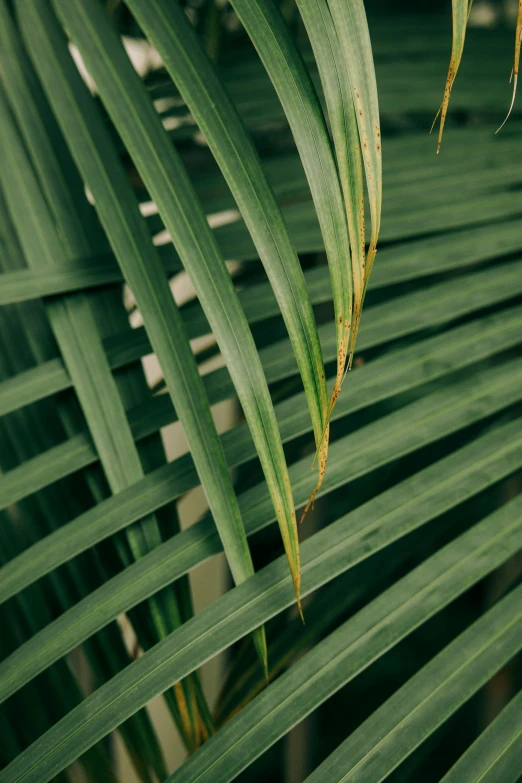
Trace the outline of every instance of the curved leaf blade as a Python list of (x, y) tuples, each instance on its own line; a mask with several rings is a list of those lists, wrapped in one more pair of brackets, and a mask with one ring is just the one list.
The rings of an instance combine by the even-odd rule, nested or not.
[[(204, 745), (170, 780), (205, 780), (201, 765), (209, 764), (207, 781), (229, 781), (254, 758), (340, 687), (401, 639), (516, 552), (522, 545), (522, 501), (519, 497), (452, 542), (396, 583), (310, 652)], [(90, 747), (172, 682), (187, 675), (199, 665), (292, 603), (292, 581), (280, 558), (246, 582), (230, 591), (212, 605), (161, 642), (88, 698), (38, 740), (0, 774), (0, 783), (45, 783), (85, 750)], [(346, 569), (346, 551), (339, 541), (336, 526), (332, 525), (303, 543), (303, 597)], [(519, 599), (515, 604), (518, 622), (522, 620), (522, 606)], [(519, 632), (517, 639), (520, 646), (522, 636)], [(243, 753), (246, 741), (249, 753)]]
[(326, 0), (298, 0), (298, 6), (309, 36), (318, 68), (332, 130), (337, 162), (346, 211), (351, 251), (351, 265), (347, 257), (343, 270), (347, 279), (344, 285), (332, 285), (338, 333), (338, 346), (343, 346), (339, 353), (336, 383), (332, 396), (333, 402), (340, 392), (347, 360), (351, 363), (353, 353), (353, 339), (349, 349), (350, 329), (347, 334), (340, 319), (344, 312), (350, 312), (350, 323), (354, 318), (354, 292), (356, 303), (360, 303), (364, 286), (365, 260), (365, 210), (361, 147), (353, 100), (351, 95), (349, 75), (346, 70), (346, 62), (342, 52), (338, 35)]
[[(307, 779), (308, 783), (380, 783), (427, 738), (484, 685), (522, 648), (522, 587), (519, 587), (482, 616), (424, 667), (389, 699), (367, 720)], [(508, 778), (496, 777), (504, 783)]]
[(161, 55), (167, 69), (204, 135), (227, 181), (266, 270), (286, 324), (303, 382), (315, 431), (322, 427), (326, 398), (323, 358), (315, 321), (303, 274), (280, 209), (263, 169), (257, 153), (232, 102), (200, 44), (199, 39), (181, 7), (166, 0), (155, 0), (151, 3), (140, 0), (130, 0), (129, 5), (140, 25)]
[[(256, 48), (281, 102), (297, 146), (310, 188), (327, 255), (336, 310), (336, 323), (338, 367), (345, 365), (347, 339), (352, 325), (350, 269), (350, 249), (343, 198), (334, 156), (321, 107), (308, 71), (275, 4), (261, 0), (232, 0), (231, 4)], [(328, 450), (328, 404), (324, 387), (322, 400), (321, 415), (312, 417), (319, 467), (318, 483), (305, 508), (305, 513), (319, 490), (325, 474)]]
[[(487, 434), (455, 453), (424, 470), (344, 517), (336, 523), (339, 529), (339, 540), (349, 529), (351, 537), (350, 552), (346, 567), (352, 567), (453, 507), (501, 480), (522, 465), (522, 426), (510, 424)], [(203, 527), (198, 528), (201, 544), (197, 548), (195, 535), (180, 534), (159, 548), (143, 562), (128, 568), (52, 623), (0, 664), (0, 703), (84, 639), (122, 612), (127, 611), (140, 600), (197, 565), (200, 560), (216, 551), (217, 536), (208, 539), (203, 549)], [(372, 534), (372, 545), (369, 549), (365, 540)]]
[(432, 130), (440, 114), (440, 124), (437, 148), (437, 155), (440, 151), (443, 132), (452, 88), (459, 68), (463, 53), (464, 47), (466, 30), (469, 14), (473, 0), (452, 0), (452, 16), (453, 34), (451, 58), (446, 81), (443, 100), (432, 126)]
[(517, 783), (522, 767), (522, 692), (519, 692), (477, 739), (442, 779), (441, 783), (495, 783), (500, 780), (504, 783)]
[[(254, 439), (272, 498), (299, 601), (299, 546), (292, 492), (287, 473), (285, 458), (266, 380), (253, 338), (224, 262), (189, 178), (163, 127), (143, 86), (104, 11), (97, 2), (62, 2), (58, 0), (54, 4), (63, 22), (76, 42), (92, 75), (99, 87), (100, 94), (165, 221), (193, 283), (229, 369)], [(230, 561), (236, 580), (244, 579), (251, 571), (238, 561)]]
[[(382, 205), (382, 156), (380, 123), (376, 79), (370, 38), (363, 0), (328, 0), (330, 9), (346, 64), (346, 69), (349, 76), (361, 144), (361, 149), (366, 175), (366, 181), (371, 217), (371, 235), (364, 273), (364, 287), (360, 304), (361, 309), (376, 252), (380, 229)], [(359, 325), (355, 322), (355, 336)]]
[[(163, 267), (139, 212), (125, 172), (117, 157), (106, 130), (68, 52), (66, 39), (46, 1), (19, 5), (18, 12), (23, 34), (26, 38), (33, 61), (79, 169), (94, 196), (96, 207), (124, 274), (132, 288), (142, 311), (150, 339), (160, 362), (167, 385), (187, 437), (196, 466), (235, 578), (241, 581), (254, 572), (238, 505), (202, 383), (177, 307), (173, 299)], [(266, 660), (264, 638), (258, 633), (259, 654)]]

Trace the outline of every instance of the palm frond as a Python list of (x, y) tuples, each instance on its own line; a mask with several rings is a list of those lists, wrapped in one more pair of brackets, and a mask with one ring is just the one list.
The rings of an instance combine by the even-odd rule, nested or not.
[[(452, 104), (471, 122), (453, 129), (446, 111), (446, 154), (434, 161), (424, 126), (435, 100), (446, 54), (444, 22), (366, 18), (362, 0), (233, 1), (227, 9), (186, 11), (163, 0), (103, 5), (96, 0), (0, 0), (2, 166), (0, 170), (0, 431), (0, 615), (0, 725), (8, 746), (0, 752), (0, 783), (73, 781), (78, 760), (89, 780), (118, 780), (106, 737), (119, 730), (139, 780), (228, 782), (245, 771), (250, 780), (276, 777), (268, 751), (305, 719), (317, 715), (317, 741), (302, 749), (310, 782), (419, 779), (515, 781), (520, 771), (519, 666), (521, 648), (522, 298), (520, 171), (513, 163), (519, 147), (517, 118), (492, 142), (502, 98), (495, 88), (507, 35), (470, 28), (465, 35), (471, 70), (483, 59), (492, 77), (475, 93), (463, 62)], [(236, 585), (195, 614), (189, 580), (223, 551)], [(189, 757), (173, 769), (146, 707), (163, 693)], [(216, 704), (201, 683), (200, 667), (225, 650), (230, 665)], [(122, 33), (159, 54), (163, 63), (138, 76), (118, 33)], [(181, 530), (176, 504), (201, 486), (209, 504), (201, 519)], [(449, 91), (459, 66), (470, 3), (453, 5), (457, 26)], [(189, 448), (167, 462), (161, 438), (178, 421)], [(234, 423), (218, 433), (213, 406), (240, 403)], [(150, 388), (140, 363), (154, 352), (164, 381)], [(485, 708), (500, 672), (505, 685), (497, 719)], [(122, 284), (131, 288), (141, 325), (131, 329)], [(316, 505), (299, 546), (295, 511)], [(74, 42), (96, 88), (90, 93), (70, 52)], [(179, 303), (172, 292), (187, 272), (195, 291)], [(73, 663), (84, 656), (92, 684), (87, 686)], [(305, 626), (295, 608), (296, 595), (303, 603)], [(310, 469), (314, 452), (321, 456), (318, 473)]]

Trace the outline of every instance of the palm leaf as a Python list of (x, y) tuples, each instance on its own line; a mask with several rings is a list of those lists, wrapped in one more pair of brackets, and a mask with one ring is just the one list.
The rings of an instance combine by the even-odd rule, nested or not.
[[(0, 781), (66, 780), (79, 758), (90, 780), (114, 777), (103, 737), (119, 729), (140, 779), (232, 781), (244, 770), (251, 781), (283, 774), (278, 741), (314, 712), (314, 742), (302, 747), (303, 780), (416, 779), (427, 771), (435, 779), (515, 779), (519, 768), (519, 718), (520, 589), (522, 437), (520, 414), (522, 290), (516, 122), (492, 144), (489, 135), (503, 99), (496, 91), (506, 34), (469, 30), (466, 45), (472, 66), (486, 60), (484, 90), (474, 93), (464, 68), (454, 107), (490, 123), (449, 130), (444, 160), (429, 159), (429, 139), (413, 128), (432, 107), (446, 54), (443, 21), (423, 31), (418, 20), (370, 19), (371, 47), (362, 2), (299, 0), (295, 8), (261, 0), (207, 16), (199, 6), (189, 22), (178, 6), (134, 0), (108, 8), (120, 31), (139, 36), (136, 19), (166, 65), (138, 78), (99, 3), (0, 3), (3, 168), (0, 172), (0, 301), (1, 529), (0, 611), (6, 632), (0, 645), (0, 724), (10, 748), (1, 751)], [(274, 523), (283, 519), (270, 478), (286, 484), (290, 514), (315, 494), (319, 505), (301, 550), (305, 626), (295, 610), (295, 586)], [(227, 529), (242, 545), (237, 585), (194, 616), (187, 579), (224, 548)], [(180, 718), (171, 683), (182, 682), (187, 711), (177, 725), (193, 756), (167, 769), (145, 706), (161, 692)], [(225, 649), (231, 666), (213, 716), (207, 710), (197, 670)], [(367, 297), (348, 394), (327, 405), (345, 375), (338, 315), (353, 306), (350, 331), (353, 350), (364, 293)], [(181, 533), (174, 505), (201, 484), (209, 498), (210, 512)], [(159, 437), (178, 419), (189, 434), (189, 451), (166, 464)], [(246, 416), (217, 436), (209, 406), (239, 398)], [(69, 655), (81, 645), (97, 688), (85, 699)], [(381, 224), (380, 134), (372, 50), (379, 84), (379, 101), (386, 131), (384, 173), (387, 191)], [(67, 50), (70, 34), (100, 89), (89, 95)], [(169, 287), (186, 268), (195, 282), (195, 297), (176, 307)], [(149, 390), (138, 362), (156, 351), (166, 380)], [(121, 299), (122, 282), (130, 281), (143, 325), (131, 330)], [(502, 671), (504, 709), (488, 728), (484, 708)], [(328, 471), (310, 472), (310, 456), (319, 444), (328, 421)], [(117, 623), (128, 615), (142, 649), (126, 648)], [(369, 195), (368, 258), (364, 259), (362, 185)], [(267, 659), (259, 628), (266, 627), (270, 671), (264, 678), (257, 658)], [(214, 332), (220, 348), (189, 344)], [(231, 312), (233, 325), (223, 338), (218, 323)], [(237, 361), (229, 346), (237, 339), (247, 352)], [(368, 277), (378, 233), (380, 262)], [(257, 413), (244, 399), (260, 392)], [(241, 261), (230, 277), (223, 260)]]
[[(521, 500), (517, 499), (433, 556), (428, 565), (420, 567), (392, 587), (390, 599), (385, 592), (294, 667), (286, 678), (286, 690), (279, 680), (275, 701), (284, 705), (278, 715), (271, 702), (273, 685), (236, 719), (215, 735), (181, 772), (183, 781), (189, 781), (190, 768), (196, 766), (196, 776), (201, 779), (201, 766), (214, 750), (218, 753), (221, 773), (215, 756), (209, 760), (209, 779), (231, 781), (242, 768), (246, 759), (254, 758), (326, 697), (406, 634), (522, 547)], [(280, 558), (244, 584), (230, 591), (211, 607), (187, 623), (87, 699), (7, 768), (1, 779), (10, 783), (24, 779), (45, 782), (62, 769), (79, 753), (87, 749), (171, 682), (188, 674), (210, 654), (214, 654), (291, 604), (292, 586)], [(346, 569), (346, 555), (335, 526), (331, 526), (303, 544), (303, 596)], [(512, 612), (508, 627), (518, 622), (511, 655), (522, 645), (519, 589), (509, 602)], [(246, 736), (247, 756), (240, 742)], [(241, 723), (239, 736), (234, 734), (237, 722)], [(342, 663), (350, 658), (350, 665), (346, 670)], [(229, 742), (233, 753), (225, 753)], [(262, 600), (268, 591), (271, 601)], [(208, 628), (215, 629), (207, 640)]]
[[(301, 268), (287, 231), (281, 211), (266, 178), (254, 147), (242, 124), (234, 106), (201, 48), (197, 37), (180, 7), (160, 1), (152, 5), (138, 1), (130, 6), (148, 36), (161, 54), (174, 81), (179, 87), (206, 138), (229, 185), (267, 273), (285, 321), (304, 384), (316, 437), (322, 432), (326, 406), (326, 390), (323, 361), (314, 317)], [(335, 249), (335, 264), (343, 252), (348, 255), (342, 216), (339, 224), (323, 231), (330, 253)], [(281, 452), (266, 464), (272, 479), (266, 478), (270, 488), (274, 473), (280, 473)], [(328, 170), (335, 191), (336, 177), (331, 158), (327, 152)], [(278, 439), (273, 429), (269, 439), (276, 445)], [(262, 460), (263, 448), (257, 447)]]
[[(199, 470), (203, 473), (207, 496), (225, 542), (232, 571), (240, 581), (254, 571), (237, 505), (200, 379), (173, 300), (158, 259), (146, 235), (141, 219), (137, 215), (133, 196), (103, 128), (68, 54), (64, 38), (45, 3), (27, 10), (32, 19), (23, 25), (27, 35), (32, 36), (35, 20), (43, 26), (39, 44), (46, 47), (47, 59), (39, 61), (41, 66), (47, 63), (47, 76), (54, 72), (53, 60), (57, 55), (61, 57), (60, 66), (72, 83), (72, 92), (65, 95), (60, 91), (49, 90), (50, 103), (57, 99), (59, 116), (73, 123), (72, 134), (76, 140), (79, 132), (87, 138), (97, 137), (97, 145), (79, 146), (82, 154), (77, 157), (78, 167), (85, 173), (89, 172), (88, 181), (95, 198), (102, 222), (111, 227), (108, 234), (120, 263), (124, 263), (127, 278), (137, 296), (169, 388), (174, 399)], [(255, 637), (262, 661), (267, 661), (263, 635), (260, 631)], [(73, 102), (75, 113), (59, 111), (64, 97)], [(64, 122), (62, 129), (66, 138), (72, 127)], [(58, 39), (58, 48), (51, 46), (53, 36)], [(122, 213), (121, 202), (125, 199), (127, 207)]]
[(521, 630), (520, 599), (522, 591), (519, 587), (470, 627), (414, 677), (374, 714), (322, 765), (308, 779), (311, 783), (321, 781), (364, 781), (370, 783), (383, 780), (389, 773), (453, 712), (468, 699), (521, 649)]
[[(6, 107), (3, 124), (6, 130), (6, 158), (13, 164), (4, 168), (6, 197), (14, 219), (19, 221), (19, 231), (29, 265), (52, 266), (55, 261), (65, 265), (69, 255), (90, 253), (96, 250), (97, 227), (85, 208), (81, 213), (82, 198), (75, 180), (69, 191), (43, 122), (46, 108), (40, 100), (39, 112), (30, 116), (25, 107), (29, 105), (23, 98), (29, 91), (29, 85), (13, 57), (5, 57), (3, 64), (7, 90), (18, 112), (28, 145), (32, 149), (51, 209), (47, 209), (41, 193)], [(118, 386), (110, 371), (102, 344), (94, 309), (95, 302), (90, 302), (87, 296), (80, 294), (59, 302), (47, 303), (49, 318), (77, 394), (111, 490), (117, 492), (143, 476), (143, 468), (127, 420), (121, 395), (137, 403), (144, 396), (135, 391), (139, 384), (139, 379), (120, 377)], [(131, 557), (120, 544), (118, 550), (125, 565), (159, 545), (162, 539), (157, 520), (152, 516), (126, 531)], [(176, 600), (171, 590), (154, 600), (150, 607), (157, 641), (180, 623), (180, 615)], [(2, 7), (2, 39), (13, 46), (16, 34), (6, 8)], [(102, 311), (112, 300), (105, 295), (98, 307)], [(186, 713), (185, 698), (179, 693), (181, 713)], [(25, 232), (22, 228), (29, 218), (31, 231)], [(53, 229), (53, 216), (61, 231), (61, 235)], [(86, 232), (90, 226), (94, 238), (88, 239)], [(194, 727), (185, 726), (185, 731), (194, 732)], [(81, 208), (76, 209), (72, 198)], [(25, 63), (26, 73), (31, 67)], [(176, 709), (176, 718), (181, 719)]]
[(499, 779), (508, 783), (515, 783), (519, 776), (522, 750), (520, 742), (520, 737), (522, 729), (522, 700), (520, 691), (509, 703), (452, 768), (444, 778), (445, 783), (450, 783), (458, 780), (464, 783), (469, 780), (478, 781), (482, 783)]
[[(371, 502), (343, 520), (343, 526), (352, 531), (350, 557), (352, 566), (442, 513), (453, 503), (462, 502), (508, 475), (522, 462), (521, 435), (511, 424), (484, 436), (442, 462), (436, 464), (411, 480)], [(193, 568), (217, 550), (218, 543), (215, 535), (206, 534), (206, 542), (202, 540), (203, 529), (191, 535), (183, 533), (116, 577), (47, 627), (0, 665), (1, 681), (0, 702), (35, 675), (82, 641), (82, 636), (88, 636), (118, 614), (131, 608), (139, 595), (157, 591), (161, 585)], [(370, 531), (374, 531), (375, 544), (371, 551), (364, 552), (365, 541)], [(506, 438), (509, 433), (509, 443), (506, 447)], [(195, 544), (201, 541), (198, 552)]]
[[(173, 151), (149, 101), (129, 61), (97, 4), (93, 3), (89, 13), (85, 4), (57, 6), (69, 29), (73, 31), (91, 71), (100, 84), (114, 85), (112, 91), (102, 89), (103, 96), (123, 136), (133, 151), (136, 163), (166, 220), (167, 225), (194, 283), (234, 379), (243, 410), (252, 429), (273, 498), (299, 601), (299, 552), (294, 508), (290, 485), (286, 477), (286, 464), (278, 436), (267, 386), (248, 327), (223, 261), (214, 243), (204, 215), (181, 163)], [(252, 573), (252, 566), (247, 564), (246, 541), (240, 535), (240, 522), (236, 520), (234, 533), (229, 532), (228, 509), (231, 503), (229, 498), (221, 510), (214, 511), (230, 550), (229, 561), (236, 581), (240, 582)], [(134, 125), (129, 124), (127, 110), (121, 100), (124, 95), (142, 119)], [(262, 660), (266, 661), (264, 642), (258, 633), (256, 638)], [(116, 71), (119, 75), (119, 82), (107, 80), (107, 75)], [(209, 503), (215, 504), (215, 492), (208, 491)], [(139, 302), (141, 288), (131, 283)], [(146, 320), (148, 312), (140, 305)], [(219, 309), (215, 307), (216, 300), (222, 304)], [(162, 180), (158, 176), (158, 164)], [(179, 183), (174, 191), (173, 183)]]
[(437, 153), (439, 153), (442, 141), (442, 137), (452, 89), (463, 55), (467, 23), (473, 0), (452, 0), (452, 14), (453, 36), (451, 58), (446, 80), (443, 101), (438, 111), (432, 126), (432, 130), (440, 114), (440, 124), (437, 147)]

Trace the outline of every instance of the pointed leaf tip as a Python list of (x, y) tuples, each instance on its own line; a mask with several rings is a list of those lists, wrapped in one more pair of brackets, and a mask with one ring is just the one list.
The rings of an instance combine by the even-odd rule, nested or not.
[(450, 63), (448, 70), (442, 103), (438, 111), (433, 124), (432, 130), (440, 114), (440, 125), (438, 139), (437, 155), (439, 153), (441, 144), (449, 102), (453, 85), (461, 62), (464, 46), (467, 23), (472, 3), (468, 0), (452, 0), (453, 39)]
[(512, 112), (515, 100), (517, 87), (519, 66), (520, 54), (522, 38), (522, 0), (519, 0), (519, 2), (515, 40), (515, 44), (514, 61), (509, 82), (513, 81), (513, 89), (511, 103), (506, 117), (503, 122), (497, 130), (496, 135), (504, 127)]

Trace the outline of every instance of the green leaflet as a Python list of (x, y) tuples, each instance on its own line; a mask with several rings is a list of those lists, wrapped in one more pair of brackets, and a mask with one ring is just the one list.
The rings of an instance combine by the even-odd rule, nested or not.
[(452, 14), (453, 36), (451, 57), (445, 87), (443, 101), (438, 111), (432, 126), (432, 130), (440, 114), (440, 124), (437, 148), (439, 154), (441, 145), (445, 122), (452, 88), (459, 68), (463, 53), (464, 47), (466, 30), (469, 14), (473, 0), (452, 0)]
[[(350, 269), (345, 263), (345, 274), (350, 280), (346, 288), (344, 309), (349, 306), (349, 327), (338, 339), (338, 358), (337, 375), (327, 411), (327, 423), (338, 398), (346, 372), (351, 368), (360, 321), (364, 297), (375, 253), (380, 224), (381, 198), (381, 185), (374, 186), (374, 177), (382, 180), (380, 131), (373, 64), (364, 10), (354, 6), (351, 11), (328, 6), (326, 0), (302, 0), (298, 3), (313, 48), (323, 87), (331, 123), (347, 217), (352, 257)], [(365, 213), (362, 162), (364, 156), (367, 169), (367, 181), (372, 219), (372, 232), (367, 262), (365, 258)], [(369, 63), (361, 57), (357, 59), (345, 53), (347, 37), (351, 38), (348, 47), (369, 54)], [(369, 134), (362, 106), (367, 104), (375, 125)], [(336, 322), (339, 327), (344, 323), (336, 310)]]
[(256, 48), (281, 102), (293, 134), (311, 191), (329, 263), (334, 301), (343, 318), (342, 330), (350, 329), (351, 313), (346, 309), (350, 301), (350, 252), (342, 192), (335, 160), (321, 107), (308, 72), (284, 22), (274, 4), (265, 0), (250, 2), (246, 0), (233, 0), (232, 5)]
[[(85, 3), (55, 3), (64, 23), (79, 46), (88, 67), (100, 88), (100, 93), (166, 223), (197, 292), (235, 384), (242, 407), (252, 432), (274, 504), (299, 601), (299, 547), (292, 493), (286, 470), (286, 463), (267, 385), (252, 336), (229, 275), (183, 165), (172, 147), (150, 100), (103, 11), (95, 0), (91, 6)], [(230, 563), (240, 580), (247, 575), (243, 568)], [(140, 290), (132, 286), (138, 301)], [(147, 315), (141, 307), (146, 323)]]
[[(354, 375), (352, 381), (355, 397), (340, 401), (333, 415), (338, 418), (361, 409), (370, 404), (452, 371), (471, 366), (480, 360), (516, 345), (520, 342), (520, 309), (516, 308), (465, 325), (452, 334), (449, 343), (447, 334), (419, 344), (363, 368)], [(7, 507), (40, 488), (94, 462), (97, 457), (87, 434), (79, 434), (0, 477), (0, 508)], [(139, 441), (177, 418), (167, 397), (161, 397), (128, 412), (134, 437)], [(294, 396), (276, 407), (282, 440), (288, 440), (308, 432), (309, 428), (304, 408), (304, 395)], [(255, 457), (255, 449), (245, 426), (241, 425), (222, 436), (229, 466), (236, 465)], [(219, 371), (208, 376), (207, 388), (212, 402), (224, 399), (233, 391), (231, 382)], [(288, 361), (285, 354), (276, 349), (273, 364), (267, 364), (267, 375), (275, 380), (286, 376)], [(471, 299), (477, 307), (492, 302), (488, 276), (486, 283), (486, 296), (483, 300), (471, 286), (465, 287), (465, 303), (468, 307)], [(197, 483), (197, 477), (191, 469), (188, 475), (182, 475), (173, 486), (174, 493), (186, 491)], [(389, 319), (385, 317), (367, 342), (378, 345), (382, 332), (390, 336)], [(424, 299), (420, 298), (419, 309), (428, 319), (424, 325), (431, 325), (430, 312)], [(423, 323), (413, 307), (407, 311), (419, 329)], [(511, 295), (515, 292), (513, 276), (505, 281)], [(519, 268), (513, 270), (522, 292)], [(336, 347), (332, 342), (328, 352), (334, 359)], [(437, 315), (441, 300), (435, 289)], [(451, 309), (453, 316), (467, 310)], [(187, 465), (186, 457), (178, 465)], [(393, 308), (387, 307), (385, 315)]]
[[(159, 258), (151, 243), (125, 174), (94, 105), (70, 57), (65, 38), (46, 2), (36, 2), (18, 7), (20, 22), (37, 70), (80, 171), (94, 196), (98, 212), (116, 256), (140, 306), (151, 342), (161, 364), (166, 382), (187, 437), (196, 466), (235, 578), (240, 581), (254, 572), (236, 498), (199, 374)], [(261, 659), (267, 660), (263, 633), (259, 632), (256, 637)]]
[[(519, 205), (508, 190), (484, 194), (479, 192), (476, 198), (463, 200), (455, 199), (455, 194), (450, 198), (447, 193), (440, 193), (440, 201), (435, 200), (429, 205), (421, 196), (419, 204), (413, 202), (408, 210), (407, 204), (398, 204), (385, 210), (386, 222), (381, 232), (381, 238), (387, 241), (403, 239), (413, 236), (428, 235), (440, 230), (448, 231), (453, 228), (469, 227), (482, 224), (486, 210), (490, 220), (519, 216)], [(285, 216), (291, 235), (295, 236), (295, 241), (298, 251), (306, 252), (321, 251), (323, 246), (313, 204), (309, 202), (303, 202), (289, 205), (285, 210)], [(220, 227), (215, 232), (219, 245), (234, 257), (254, 259), (257, 255), (251, 239), (242, 222)]]
[[(522, 546), (521, 499), (517, 498), (452, 542), (396, 583), (317, 646), (211, 739), (170, 779), (202, 781), (202, 772), (208, 769), (208, 781), (229, 781), (252, 760), (331, 694), (401, 639), (511, 556)], [(197, 666), (292, 603), (292, 581), (280, 557), (248, 581), (230, 591), (211, 606), (177, 630), (91, 696), (38, 740), (0, 774), (0, 783), (46, 783), (72, 759), (110, 731), (173, 680), (183, 677)], [(304, 542), (302, 549), (303, 596), (346, 570), (346, 548), (334, 524)], [(522, 610), (520, 601), (510, 601), (515, 604), (514, 618), (520, 622)], [(519, 647), (522, 642), (522, 635), (518, 632), (516, 640)]]
[[(346, 71), (349, 77), (361, 145), (361, 151), (366, 174), (366, 181), (371, 217), (371, 233), (364, 274), (364, 285), (360, 305), (362, 310), (364, 295), (372, 269), (380, 231), (382, 203), (382, 161), (380, 124), (376, 80), (371, 45), (363, 0), (328, 0), (332, 17), (339, 39), (341, 50), (346, 62)], [(357, 334), (359, 314), (355, 321), (355, 333), (353, 343)]]
[[(113, 492), (117, 492), (143, 477), (143, 471), (119, 393), (109, 367), (89, 301), (83, 293), (66, 299), (46, 303), (46, 310), (86, 418), (106, 476)], [(54, 258), (65, 263), (67, 256), (67, 243), (61, 240), (23, 148), (4, 98), (0, 94), (0, 110), (4, 167), (0, 175), (8, 203), (29, 263), (52, 266)], [(155, 517), (149, 517), (126, 529), (126, 535), (134, 558), (139, 557), (162, 542)], [(176, 605), (169, 604), (167, 598), (174, 599), (172, 594), (165, 597), (162, 609), (156, 597), (151, 603), (151, 615), (160, 638), (179, 623), (179, 612)], [(74, 235), (62, 225), (63, 236), (74, 241)], [(169, 607), (172, 621), (167, 623), (162, 612)], [(122, 557), (124, 563), (128, 564), (129, 558)], [(94, 491), (100, 493), (99, 487), (95, 486)]]
[[(265, 0), (232, 0), (231, 4), (256, 48), (279, 97), (296, 143), (310, 188), (329, 264), (336, 315), (338, 365), (344, 366), (346, 359), (346, 345), (351, 326), (350, 251), (343, 197), (330, 140), (318, 98), (307, 70), (295, 46), (282, 16), (274, 4)], [(329, 432), (328, 427), (329, 411), (325, 388), (320, 418), (314, 417), (313, 422), (318, 461), (318, 482), (303, 512), (303, 516), (313, 502), (324, 478), (328, 451)]]
[[(484, 615), (435, 657), (389, 699), (344, 742), (328, 759), (307, 778), (307, 783), (380, 783), (410, 754), (464, 703), (496, 674), (522, 648), (522, 587), (518, 587)], [(471, 779), (478, 782), (484, 777), (470, 777), (471, 772), (464, 762), (461, 767), (463, 775), (459, 780)], [(508, 783), (508, 778), (497, 770), (496, 782)], [(510, 774), (514, 782), (518, 778), (512, 765)], [(520, 738), (522, 727), (519, 719), (518, 733)]]
[(340, 318), (348, 312), (350, 327), (354, 326), (354, 299), (359, 306), (364, 288), (365, 247), (364, 185), (363, 181), (361, 148), (355, 110), (350, 88), (350, 82), (339, 40), (326, 0), (298, 0), (298, 6), (309, 36), (318, 68), (332, 130), (337, 162), (347, 217), (351, 251), (351, 264), (347, 257), (342, 270), (347, 281), (342, 287), (332, 284), (338, 332), (338, 346), (343, 346), (339, 353), (336, 383), (332, 396), (332, 403), (339, 394), (344, 375), (346, 363), (353, 358), (353, 339), (349, 350), (350, 328), (346, 331)]
[[(486, 373), (475, 374), (468, 381), (429, 395), (333, 444), (330, 469), (320, 492), (326, 493), (396, 459), (493, 414), (520, 400), (522, 363), (512, 362), (494, 374)], [(83, 514), (46, 539), (40, 541), (3, 568), (0, 586), (0, 599), (5, 600), (70, 558), (197, 485), (198, 481), (189, 455), (150, 474), (132, 487)], [(274, 521), (273, 509), (262, 483), (243, 493), (240, 503), (249, 535)], [(189, 556), (205, 559), (217, 551), (212, 520), (207, 519), (181, 534)], [(305, 458), (291, 467), (291, 474), (297, 497), (304, 503), (312, 488), (313, 477), (309, 469), (309, 460)], [(231, 440), (226, 447), (229, 454), (243, 454), (249, 442), (248, 430), (243, 430), (243, 439)], [(242, 457), (229, 456), (231, 466)], [(359, 449), (353, 446), (363, 437)], [(163, 552), (168, 552), (168, 541), (163, 547)]]
[[(151, 3), (143, 0), (132, 0), (129, 5), (141, 26), (161, 55), (166, 67), (204, 134), (230, 188), (263, 263), (286, 324), (306, 392), (315, 433), (322, 430), (326, 400), (323, 360), (314, 317), (301, 268), (278, 205), (253, 145), (234, 106), (200, 44), (197, 36), (180, 5), (165, 0), (155, 0)], [(328, 232), (325, 241), (329, 255), (334, 253)], [(342, 246), (335, 249), (337, 264)], [(336, 284), (333, 288), (335, 302), (338, 297)], [(349, 257), (344, 259), (345, 267), (349, 262)], [(328, 168), (334, 177), (335, 171)]]
[[(97, 334), (102, 338), (124, 329), (131, 330), (117, 292), (102, 291), (95, 296), (74, 298), (78, 338), (75, 345), (69, 336), (76, 364), (83, 361), (87, 367), (79, 395), (111, 489), (115, 492), (141, 478), (150, 467), (165, 459), (159, 438), (135, 447), (125, 411), (131, 405), (138, 405), (151, 397), (141, 366), (133, 366), (113, 379), (108, 367), (104, 351), (93, 338)], [(84, 187), (22, 44), (19, 34), (7, 9), (2, 5), (1, 33), (3, 42), (2, 67), (6, 91), (19, 121), (20, 126), (47, 201), (65, 252), (65, 269), (69, 266), (69, 258), (90, 256), (106, 250), (106, 242), (94, 212), (85, 197)], [(150, 603), (151, 625), (146, 628), (142, 618), (135, 614), (132, 619), (142, 644), (146, 645), (146, 634), (157, 641), (180, 623), (180, 612), (174, 590), (170, 588)], [(131, 551), (117, 543), (118, 551), (122, 564), (126, 565), (163, 542), (157, 518), (150, 517), (140, 521), (126, 532)], [(168, 698), (175, 718), (185, 738), (196, 735), (195, 720), (183, 723), (188, 695), (183, 695), (176, 684), (180, 709)], [(171, 530), (179, 530), (175, 509), (165, 509)], [(188, 583), (177, 586), (187, 606), (190, 601)], [(40, 263), (37, 268), (45, 270), (60, 266), (60, 257), (53, 257), (53, 264)], [(104, 496), (105, 490), (97, 484), (94, 488), (95, 497)], [(41, 228), (53, 231), (47, 219)], [(84, 378), (89, 377), (91, 388)], [(61, 351), (67, 360), (67, 351)]]
[[(352, 531), (349, 561), (351, 567), (438, 516), (445, 511), (499, 481), (522, 465), (522, 426), (511, 423), (485, 435), (445, 459), (438, 462), (351, 513), (337, 523), (338, 527)], [(176, 578), (185, 571), (195, 566), (198, 553), (191, 559), (190, 545), (183, 544), (184, 539), (190, 539), (193, 548), (196, 538), (183, 534), (159, 548), (144, 562), (127, 569), (51, 624), (0, 664), (0, 703), (24, 684), (119, 613), (128, 610), (140, 596), (154, 592), (160, 585)], [(215, 536), (204, 545), (203, 558), (215, 550)], [(364, 542), (371, 533), (373, 542), (370, 550)], [(308, 616), (304, 632), (311, 624)], [(321, 621), (326, 613), (323, 607)]]
[(500, 781), (504, 783), (517, 783), (522, 767), (522, 692), (519, 692), (468, 749), (444, 777), (442, 783), (496, 783)]

